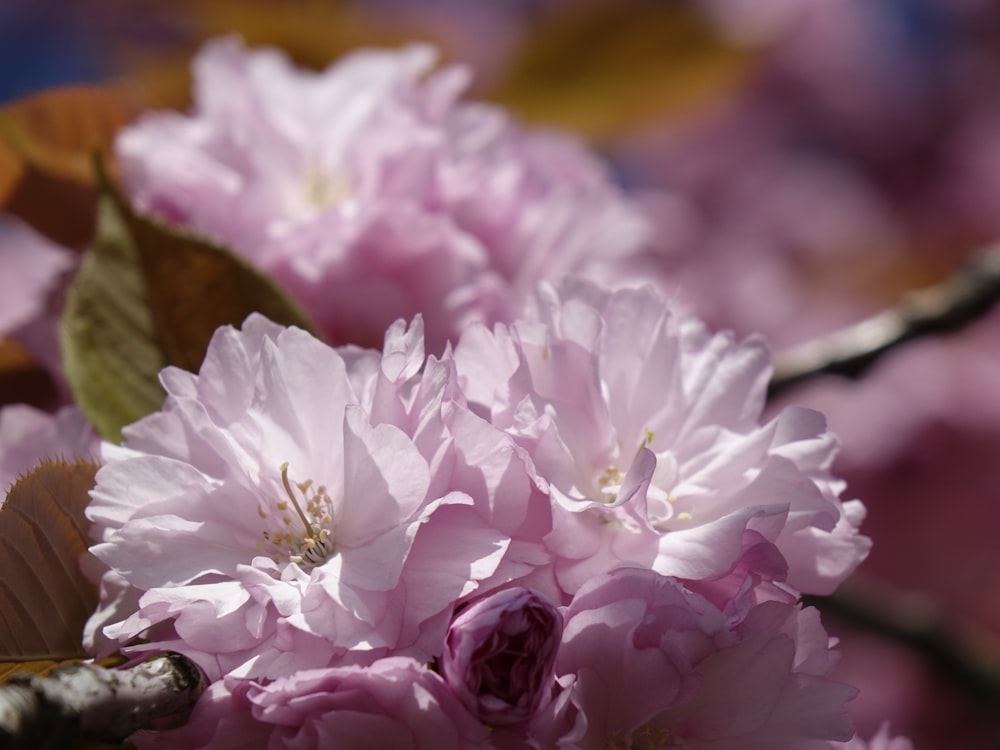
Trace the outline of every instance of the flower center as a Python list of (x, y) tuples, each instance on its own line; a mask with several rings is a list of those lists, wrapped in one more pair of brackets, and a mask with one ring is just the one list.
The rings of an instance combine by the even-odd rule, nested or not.
[[(614, 502), (625, 479), (625, 475), (618, 466), (611, 465), (607, 467), (597, 479), (597, 483), (600, 488), (600, 497), (596, 498), (599, 502), (610, 503)], [(636, 450), (632, 460), (634, 462), (644, 448), (648, 447), (656, 435), (646, 427), (643, 439)]]
[(352, 191), (352, 184), (350, 179), (342, 174), (329, 172), (318, 167), (313, 167), (308, 171), (305, 182), (305, 194), (308, 205), (315, 209), (322, 210), (341, 203), (349, 197)]
[(602, 496), (598, 498), (601, 502), (612, 503), (616, 498), (619, 490), (624, 480), (625, 476), (621, 470), (615, 466), (609, 466), (598, 478), (597, 482)]
[[(288, 476), (288, 462), (281, 465), (281, 479), (288, 500), (281, 500), (274, 505), (279, 514), (278, 530), (265, 530), (262, 537), (275, 551), (270, 557), (277, 562), (284, 556), (291, 562), (307, 568), (315, 567), (330, 558), (337, 551), (332, 539), (333, 517), (333, 504), (324, 485), (313, 487), (313, 480), (292, 483)], [(265, 508), (258, 506), (258, 515), (264, 520), (272, 516)], [(292, 529), (299, 523), (304, 533)], [(302, 504), (296, 494), (296, 489), (301, 497)], [(262, 545), (257, 545), (263, 551)]]

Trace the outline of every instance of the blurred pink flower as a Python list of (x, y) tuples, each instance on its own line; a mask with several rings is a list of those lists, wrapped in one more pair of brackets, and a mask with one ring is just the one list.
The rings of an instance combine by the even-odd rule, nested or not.
[[(365, 377), (353, 381), (344, 357), (299, 329), (282, 329), (254, 314), (239, 331), (224, 327), (214, 335), (199, 375), (168, 367), (160, 376), (169, 396), (163, 409), (126, 428), (126, 447), (104, 444), (105, 465), (99, 473), (88, 515), (95, 524), (93, 553), (140, 594), (138, 609), (126, 619), (105, 625), (103, 634), (123, 645), (144, 634), (143, 650), (174, 650), (192, 657), (214, 680), (225, 674), (275, 677), (303, 668), (370, 661), (388, 650), (430, 658), (426, 643), (438, 650), (454, 601), (493, 573), (506, 545), (506, 537), (482, 523), (462, 527), (468, 516), (449, 516), (449, 534), (462, 537), (462, 546), (414, 545), (421, 531), (435, 528), (435, 511), (473, 503), (464, 492), (430, 496), (431, 471), (410, 435), (398, 426), (375, 419), (358, 398)], [(387, 336), (386, 351), (398, 351), (420, 336), (419, 320), (409, 332), (397, 326)], [(422, 624), (433, 619), (438, 630), (421, 632)]]
[(457, 615), (449, 628), (440, 662), (440, 672), (462, 702), (480, 719), (488, 725), (508, 725), (529, 720), (554, 685), (553, 667), (562, 632), (562, 618), (555, 606), (536, 592), (522, 588), (509, 588), (475, 601)]
[(870, 182), (862, 167), (821, 150), (794, 149), (787, 144), (797, 136), (782, 98), (757, 91), (725, 103), (694, 121), (673, 124), (622, 146), (623, 158), (639, 172), (632, 179), (651, 185), (667, 180), (671, 190), (667, 196), (654, 193), (642, 199), (652, 219), (658, 224), (659, 267), (654, 273), (662, 278), (682, 305), (715, 328), (731, 328), (741, 335), (761, 333), (775, 349), (801, 342), (879, 311), (895, 299), (903, 285), (927, 271), (915, 262), (908, 269), (904, 229), (894, 215), (891, 198)]
[[(643, 138), (620, 148), (632, 182), (670, 187), (672, 201), (687, 210), (664, 216), (663, 224), (683, 227), (686, 238), (663, 251), (664, 273), (672, 275), (684, 304), (714, 326), (761, 332), (776, 349), (822, 334), (886, 308), (910, 290), (943, 278), (979, 248), (994, 242), (1000, 232), (996, 199), (1000, 159), (1000, 53), (1000, 3), (942, 0), (875, 3), (858, 0), (708, 0), (732, 27), (767, 40), (744, 87), (693, 117), (649, 128)], [(998, 419), (998, 316), (996, 311), (966, 330), (909, 344), (884, 358), (859, 380), (820, 379), (781, 398), (822, 410), (844, 445), (835, 469), (871, 511), (865, 527), (877, 544), (859, 574), (924, 597), (943, 628), (975, 651), (995, 652), (1000, 625), (996, 523)], [(932, 671), (886, 670), (887, 642), (870, 647), (884, 656), (852, 660), (840, 677), (864, 688), (853, 709), (866, 736), (888, 712), (897, 728), (929, 747), (987, 747), (997, 735), (996, 717)], [(845, 631), (845, 645), (860, 638), (856, 631)]]
[(569, 136), (522, 128), (498, 107), (457, 100), (470, 77), (466, 68), (451, 65), (433, 72), (435, 53), (430, 47), (414, 45), (395, 51), (358, 50), (318, 74), (295, 69), (280, 52), (270, 49), (247, 52), (236, 38), (211, 41), (194, 60), (195, 110), (191, 115), (152, 112), (121, 133), (115, 147), (128, 188), (139, 207), (231, 245), (284, 282), (334, 342), (378, 343), (391, 321), (423, 313), (430, 345), (437, 352), (472, 320), (511, 320), (538, 281), (588, 267), (597, 268), (644, 245), (651, 231), (642, 215), (613, 184), (602, 165)]
[[(992, 241), (1000, 228), (995, 207), (998, 96), (992, 82), (1000, 71), (995, 41), (1000, 17), (996, 7), (975, 11), (966, 3), (930, 0), (875, 4), (860, 0), (708, 0), (723, 26), (763, 46), (744, 85), (692, 116), (657, 123), (616, 148), (631, 182), (649, 187), (666, 186), (675, 201), (687, 203), (686, 242), (663, 253), (661, 270), (693, 312), (713, 326), (763, 334), (775, 348), (801, 342), (883, 309), (909, 289), (943, 276), (979, 245)], [(677, 232), (677, 220), (668, 217), (659, 234)]]
[(71, 461), (79, 459), (96, 460), (99, 454), (99, 439), (78, 407), (65, 407), (56, 414), (50, 414), (26, 405), (15, 404), (0, 408), (0, 505), (10, 486), (22, 475), (30, 471), (41, 461), (47, 459), (60, 459)]
[(50, 241), (16, 218), (0, 213), (0, 339), (9, 337), (15, 339), (49, 370), (56, 380), (60, 379), (61, 367), (57, 328), (62, 288), (66, 279), (77, 264), (77, 259), (71, 251)]
[(558, 679), (571, 698), (562, 708), (569, 731), (558, 746), (580, 748), (680, 747), (725, 750), (818, 748), (817, 740), (847, 740), (854, 733), (844, 705), (857, 691), (825, 678), (834, 660), (816, 611), (774, 601), (755, 605), (746, 592), (722, 610), (672, 580), (647, 570), (631, 567), (585, 583), (566, 612), (565, 632), (556, 667)]
[(59, 277), (75, 265), (72, 252), (52, 243), (13, 217), (0, 214), (0, 338), (8, 335), (46, 313), (46, 296), (54, 287)]
[[(534, 313), (511, 326), (473, 327), (461, 339), (454, 353), (466, 398), (528, 450), (553, 499), (553, 530), (546, 540), (556, 560), (556, 575), (562, 588), (571, 595), (584, 581), (620, 565), (645, 565), (662, 574), (697, 580), (732, 574), (749, 547), (758, 547), (757, 573), (767, 579), (784, 579), (797, 591), (828, 593), (864, 558), (870, 542), (856, 532), (864, 511), (859, 501), (839, 502), (840, 485), (828, 471), (837, 446), (819, 413), (792, 407), (764, 426), (759, 423), (769, 372), (768, 353), (757, 339), (737, 344), (728, 334), (711, 335), (698, 321), (680, 317), (650, 289), (606, 293), (584, 282), (542, 289)], [(768, 544), (781, 554), (767, 553)]]

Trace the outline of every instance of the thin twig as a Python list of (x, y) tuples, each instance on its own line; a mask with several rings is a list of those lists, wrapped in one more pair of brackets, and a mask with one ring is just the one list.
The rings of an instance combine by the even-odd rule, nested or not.
[(79, 662), (61, 667), (45, 677), (33, 675), (16, 675), (0, 687), (0, 750), (63, 750), (79, 739), (119, 743), (131, 734), (159, 719), (172, 716), (189, 709), (206, 686), (205, 678), (196, 665), (180, 654), (163, 654), (127, 669), (108, 669), (94, 664)]
[[(769, 398), (817, 376), (831, 374), (856, 379), (886, 353), (907, 342), (923, 336), (955, 331), (986, 314), (1000, 298), (1000, 245), (994, 245), (982, 252), (975, 260), (941, 283), (909, 293), (895, 306), (855, 325), (787, 351), (776, 358), (775, 371), (769, 387)], [(918, 652), (943, 674), (947, 675), (989, 706), (1000, 706), (1000, 673), (965, 651), (934, 617), (917, 616), (885, 591), (873, 597), (862, 589), (842, 587), (836, 594), (826, 597), (803, 597), (803, 602), (817, 607), (826, 614), (891, 639)]]
[(775, 372), (769, 386), (769, 397), (819, 375), (833, 374), (856, 379), (885, 353), (915, 338), (957, 330), (985, 314), (1000, 298), (1000, 245), (993, 245), (951, 277), (940, 283), (905, 295), (896, 306), (852, 326), (793, 348), (776, 357)]
[(884, 637), (911, 649), (936, 669), (939, 675), (949, 679), (982, 705), (1000, 709), (1000, 672), (996, 665), (964, 648), (944, 624), (933, 609), (909, 606), (905, 597), (870, 583), (862, 583), (856, 580), (853, 584), (845, 584), (835, 594), (828, 596), (802, 596), (803, 604), (817, 607), (823, 614), (825, 623), (830, 616), (850, 625)]

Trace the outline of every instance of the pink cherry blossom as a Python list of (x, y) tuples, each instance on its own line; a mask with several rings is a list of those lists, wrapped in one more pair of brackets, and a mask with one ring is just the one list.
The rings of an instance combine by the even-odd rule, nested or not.
[(352, 748), (412, 748), (416, 750), (456, 750), (489, 747), (487, 727), (475, 719), (454, 696), (439, 675), (413, 659), (391, 658), (378, 661), (366, 668), (346, 668), (306, 671), (270, 684), (251, 686), (248, 696), (256, 719), (274, 727), (269, 747), (305, 750), (335, 747)]
[(522, 588), (512, 588), (498, 592), (472, 603), (454, 619), (449, 629), (440, 663), (441, 674), (469, 710), (490, 726), (523, 722), (532, 716), (553, 686), (553, 667), (562, 632), (562, 617), (552, 603), (535, 592)]
[(765, 580), (784, 580), (796, 591), (829, 593), (865, 557), (869, 541), (856, 532), (864, 511), (859, 501), (840, 503), (841, 486), (828, 471), (837, 446), (820, 413), (790, 407), (768, 424), (759, 424), (769, 370), (768, 353), (758, 339), (737, 343), (727, 334), (711, 335), (699, 322), (678, 316), (652, 289), (605, 292), (587, 283), (575, 282), (541, 290), (534, 312), (511, 326), (474, 327), (461, 338), (455, 354), (461, 382), (469, 402), (527, 450), (553, 499), (553, 531), (547, 537), (561, 587), (571, 594), (587, 580), (619, 565), (644, 565), (662, 574), (697, 580), (737, 575), (735, 568), (751, 547), (758, 549), (756, 573)]
[(267, 750), (270, 737), (267, 729), (253, 718), (252, 707), (247, 695), (253, 684), (250, 680), (229, 678), (211, 683), (201, 695), (184, 723), (179, 727), (167, 730), (143, 730), (129, 736), (129, 742), (140, 750)]
[(825, 678), (833, 659), (816, 611), (774, 601), (755, 605), (747, 593), (723, 610), (653, 571), (635, 568), (620, 570), (588, 582), (579, 591), (566, 612), (565, 631), (556, 666), (559, 681), (571, 699), (564, 707), (567, 732), (557, 746), (583, 749), (685, 747), (718, 750), (764, 750), (770, 748), (819, 748), (818, 740), (847, 740), (854, 730), (843, 706), (857, 691)]
[(414, 659), (395, 657), (378, 660), (366, 667), (345, 667), (307, 670), (267, 683), (230, 678), (214, 683), (198, 701), (186, 725), (172, 731), (139, 733), (131, 738), (140, 750), (235, 750), (243, 748), (275, 750), (291, 750), (411, 748), (415, 750), (490, 750), (489, 729), (465, 709), (439, 675)]
[[(363, 405), (364, 376), (349, 372), (349, 363), (367, 359), (342, 355), (299, 329), (282, 329), (255, 314), (238, 330), (223, 327), (214, 335), (199, 375), (168, 367), (160, 377), (168, 395), (164, 408), (125, 429), (125, 447), (104, 445), (105, 465), (99, 473), (88, 515), (95, 524), (93, 553), (138, 593), (138, 608), (125, 619), (102, 624), (104, 635), (122, 645), (144, 635), (142, 650), (174, 650), (192, 657), (213, 680), (227, 674), (274, 677), (332, 663), (365, 663), (388, 651), (429, 657), (440, 647), (454, 601), (493, 574), (505, 548), (506, 537), (471, 514), (448, 514), (446, 526), (463, 544), (449, 548), (416, 542), (424, 533), (439, 534), (437, 514), (474, 503), (461, 491), (430, 495), (431, 469), (410, 435), (398, 425), (377, 420)], [(407, 336), (420, 338), (419, 320), (409, 332), (400, 327), (390, 331), (386, 351), (406, 350)]]
[[(458, 387), (452, 357), (426, 357), (418, 325), (408, 328), (399, 320), (388, 331), (383, 353), (347, 345), (338, 351), (345, 357), (352, 383), (373, 421), (385, 421), (405, 429), (426, 459), (431, 473), (429, 495), (438, 496), (461, 491), (472, 499), (472, 505), (454, 504), (437, 509), (432, 520), (423, 525), (411, 551), (411, 561), (402, 577), (401, 584), (412, 589), (407, 606), (412, 614), (424, 609), (428, 600), (420, 589), (430, 583), (452, 591), (456, 600), (503, 585), (521, 582), (558, 599), (560, 591), (551, 579), (551, 559), (541, 540), (551, 529), (551, 511), (549, 499), (534, 479), (529, 459), (511, 438), (469, 410)], [(422, 623), (419, 638), (425, 649), (436, 652), (452, 617), (449, 610), (430, 610), (438, 614)], [(476, 559), (475, 550), (485, 543), (494, 545), (498, 553), (465, 569), (456, 565), (457, 559)]]
[(194, 60), (195, 106), (192, 114), (151, 113), (121, 133), (116, 148), (128, 190), (141, 208), (229, 244), (287, 284), (333, 341), (377, 344), (392, 321), (423, 313), (431, 346), (438, 351), (472, 320), (512, 320), (539, 279), (557, 278), (574, 269), (606, 273), (610, 262), (644, 246), (651, 232), (645, 218), (614, 185), (602, 165), (569, 136), (523, 128), (499, 107), (458, 100), (471, 75), (465, 67), (450, 65), (434, 71), (435, 51), (417, 44), (393, 51), (358, 50), (318, 74), (297, 69), (276, 49), (246, 50), (235, 37), (210, 42)]

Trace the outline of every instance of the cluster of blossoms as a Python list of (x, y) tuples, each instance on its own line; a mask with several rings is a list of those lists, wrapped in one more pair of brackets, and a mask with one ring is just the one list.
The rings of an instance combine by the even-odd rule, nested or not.
[(838, 500), (839, 485), (827, 472), (835, 447), (820, 414), (791, 408), (766, 425), (759, 424), (769, 366), (762, 344), (709, 333), (696, 321), (681, 317), (650, 288), (608, 292), (585, 282), (569, 282), (541, 289), (525, 318), (511, 325), (474, 326), (439, 357), (425, 355), (421, 318), (389, 328), (382, 351), (330, 345), (257, 316), (215, 334), (199, 374), (168, 368), (160, 378), (169, 395), (163, 409), (126, 428), (124, 446), (106, 445), (89, 515), (96, 527), (94, 553), (107, 567), (103, 602), (90, 627), (95, 651), (182, 652), (200, 665), (212, 682), (184, 728), (135, 736), (140, 748), (348, 747), (495, 748), (836, 748), (853, 737), (845, 706), (855, 689), (827, 679), (833, 656), (816, 612), (797, 603), (798, 594), (829, 592), (864, 557), (869, 542), (857, 532), (862, 506)]
[(435, 50), (416, 44), (396, 51), (358, 50), (319, 73), (297, 70), (279, 50), (247, 51), (236, 37), (211, 41), (194, 60), (194, 109), (190, 114), (150, 112), (120, 134), (115, 150), (127, 188), (136, 204), (147, 211), (225, 243), (279, 279), (305, 307), (329, 341), (380, 346), (385, 330), (397, 319), (422, 314), (429, 347), (438, 352), (472, 321), (514, 320), (539, 280), (560, 278), (569, 272), (626, 278), (653, 234), (647, 218), (612, 181), (604, 165), (567, 134), (523, 128), (498, 106), (459, 100), (471, 74), (463, 65), (435, 68)]
[[(163, 408), (125, 428), (123, 445), (105, 444), (88, 514), (103, 572), (100, 606), (87, 625), (85, 643), (94, 654), (180, 652), (196, 662), (211, 683), (183, 727), (131, 737), (138, 748), (560, 748), (863, 749), (845, 709), (856, 690), (828, 678), (835, 656), (815, 610), (800, 606), (800, 594), (829, 594), (864, 559), (870, 543), (857, 531), (865, 510), (829, 472), (837, 446), (819, 413), (793, 407), (761, 424), (770, 361), (761, 341), (711, 333), (649, 287), (611, 290), (592, 281), (620, 282), (640, 268), (653, 229), (589, 154), (565, 136), (524, 129), (495, 107), (458, 101), (468, 76), (460, 66), (434, 70), (430, 48), (358, 52), (319, 74), (302, 73), (275, 51), (249, 53), (233, 38), (209, 44), (196, 60), (193, 114), (150, 113), (122, 133), (115, 148), (127, 189), (140, 209), (224, 243), (282, 281), (317, 322), (326, 341), (255, 315), (215, 333), (198, 374), (170, 367), (159, 376), (167, 395)], [(58, 431), (76, 453), (91, 452), (93, 438), (76, 411), (51, 418), (20, 410), (0, 419), (0, 442)], [(875, 750), (907, 750), (883, 731), (870, 745)], [(10, 452), (0, 469), (11, 475), (31, 462)], [(17, 326), (42, 310), (19, 311)]]

